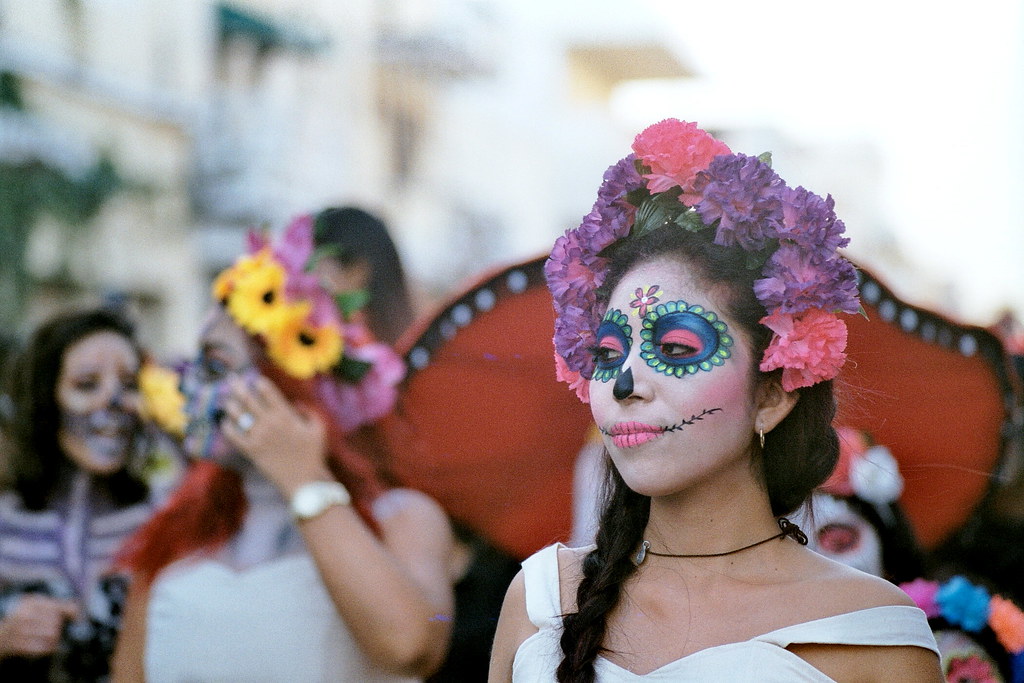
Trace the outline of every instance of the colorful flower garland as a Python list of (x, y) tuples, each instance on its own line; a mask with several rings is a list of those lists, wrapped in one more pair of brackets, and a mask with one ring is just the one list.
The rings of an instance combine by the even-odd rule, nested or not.
[(270, 359), (290, 376), (303, 380), (330, 371), (342, 359), (344, 348), (343, 322), (339, 314), (338, 304), (322, 287), (317, 277), (310, 272), (313, 253), (313, 217), (306, 215), (295, 219), (285, 230), (279, 243), (272, 248), (261, 234), (249, 233), (249, 254), (241, 256), (234, 265), (222, 272), (213, 283), (213, 297), (222, 303), (237, 323), (249, 333), (262, 339)]
[(974, 584), (964, 577), (957, 575), (942, 583), (921, 578), (899, 585), (930, 618), (941, 617), (955, 627), (969, 633), (976, 633), (987, 627), (991, 628), (998, 641), (1010, 655), (1014, 681), (1024, 680), (1024, 612), (1012, 601), (997, 595), (992, 595), (984, 587)]
[(760, 365), (763, 372), (783, 368), (782, 385), (788, 391), (833, 378), (844, 363), (847, 329), (836, 314), (860, 311), (855, 268), (835, 250), (848, 245), (842, 221), (835, 216), (832, 196), (823, 198), (800, 187), (790, 189), (770, 167), (770, 158), (731, 153), (727, 146), (693, 124), (669, 118), (644, 130), (635, 139), (632, 153), (608, 169), (592, 210), (579, 226), (557, 239), (544, 270), (554, 299), (556, 366), (559, 379), (568, 382), (584, 402), (589, 400), (588, 387), (595, 367), (591, 352), (601, 318), (596, 292), (606, 277), (608, 262), (600, 253), (614, 243), (631, 235), (640, 235), (668, 224), (692, 231), (715, 229), (715, 243), (745, 249), (751, 267), (762, 269), (762, 277), (755, 282), (754, 292), (768, 314), (760, 321), (775, 333)]

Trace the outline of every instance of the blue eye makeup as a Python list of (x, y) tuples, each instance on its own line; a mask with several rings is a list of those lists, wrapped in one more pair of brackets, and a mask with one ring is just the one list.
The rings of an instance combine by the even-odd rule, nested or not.
[(595, 368), (591, 379), (605, 382), (615, 379), (628, 355), (631, 344), (632, 329), (625, 314), (616, 309), (611, 309), (605, 314), (597, 333), (597, 345), (594, 350)]
[(684, 301), (676, 301), (657, 305), (642, 320), (640, 334), (640, 357), (651, 367), (664, 374), (677, 377), (695, 373), (701, 370), (710, 371), (713, 367), (722, 365), (731, 354), (730, 348), (733, 343), (726, 324), (720, 320), (716, 314), (698, 305), (689, 305)]

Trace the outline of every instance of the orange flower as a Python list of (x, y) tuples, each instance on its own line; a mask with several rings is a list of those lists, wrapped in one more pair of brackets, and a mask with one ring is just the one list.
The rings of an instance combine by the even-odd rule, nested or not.
[(999, 596), (992, 596), (990, 604), (989, 624), (995, 633), (999, 641), (1010, 653), (1015, 655), (1024, 651), (1024, 613), (1011, 601)]

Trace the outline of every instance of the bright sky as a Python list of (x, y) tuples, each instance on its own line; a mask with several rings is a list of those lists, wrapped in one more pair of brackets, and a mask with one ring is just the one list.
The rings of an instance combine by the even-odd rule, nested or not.
[[(869, 140), (881, 154), (883, 167), (880, 197), (845, 197), (846, 201), (877, 203), (880, 217), (895, 233), (898, 247), (928, 282), (946, 284), (955, 297), (948, 310), (965, 320), (988, 324), (998, 308), (1011, 303), (1024, 318), (1024, 224), (1019, 207), (1024, 176), (1024, 3), (996, 0), (980, 0), (967, 4), (889, 0), (861, 0), (855, 3), (800, 0), (732, 0), (728, 1), (646, 0), (678, 34), (680, 56), (701, 74), (702, 107), (722, 118), (730, 111), (743, 122), (761, 120), (797, 142)], [(693, 86), (661, 85), (643, 85), (643, 97), (630, 97), (629, 111), (619, 112), (640, 127), (668, 114), (689, 119), (680, 102), (693, 103)], [(842, 188), (814, 188), (819, 191), (842, 195)]]

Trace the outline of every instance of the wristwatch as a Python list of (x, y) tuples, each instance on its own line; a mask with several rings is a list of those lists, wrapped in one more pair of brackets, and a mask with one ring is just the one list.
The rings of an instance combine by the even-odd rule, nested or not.
[(335, 481), (311, 481), (300, 486), (293, 495), (290, 503), (291, 513), (295, 519), (300, 521), (312, 519), (318, 516), (334, 505), (348, 505), (351, 501), (351, 497), (345, 486)]

